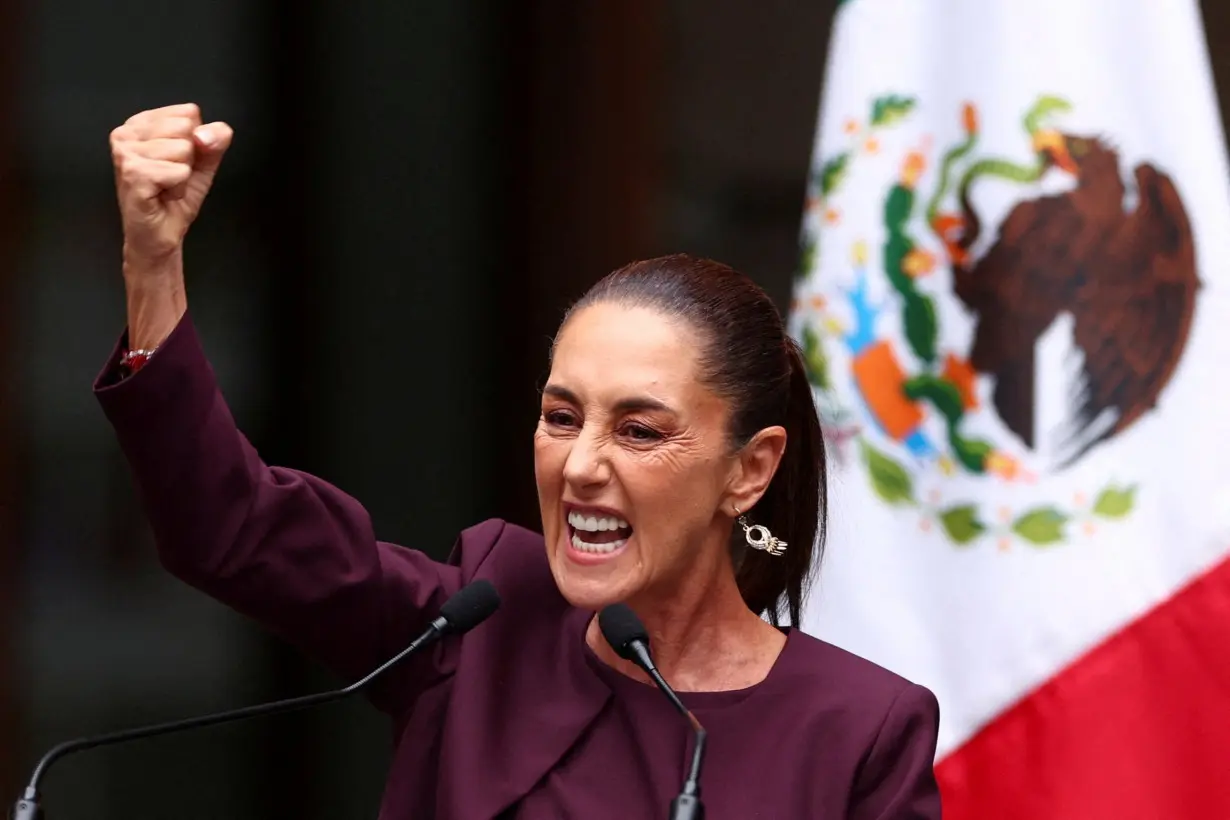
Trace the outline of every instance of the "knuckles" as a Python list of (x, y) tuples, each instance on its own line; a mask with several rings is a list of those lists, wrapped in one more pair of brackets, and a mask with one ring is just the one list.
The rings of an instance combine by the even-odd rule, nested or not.
[(142, 161), (128, 157), (122, 159), (117, 168), (121, 183), (127, 187), (135, 187), (147, 183), (150, 179), (150, 174)]
[(159, 188), (185, 181), (191, 174), (191, 166), (187, 163), (152, 159), (126, 152), (122, 152), (115, 164), (118, 179), (121, 186), (127, 188), (142, 188), (152, 185)]
[(150, 170), (152, 162), (182, 164), (185, 172), (190, 172), (195, 150), (190, 138), (158, 138), (151, 140), (134, 139), (131, 134), (121, 128), (112, 133), (111, 150), (113, 164), (123, 179), (131, 181), (141, 177)]
[(195, 103), (185, 103), (177, 107), (177, 112), (179, 116), (192, 121), (194, 125), (201, 125), (201, 111), (199, 105)]
[(127, 119), (125, 123), (126, 126), (134, 126), (148, 122), (152, 120), (166, 118), (182, 118), (194, 121), (199, 125), (201, 120), (201, 111), (198, 104), (190, 102), (138, 112)]
[(193, 142), (189, 139), (176, 139), (174, 140), (168, 140), (166, 146), (166, 155), (164, 158), (174, 162), (191, 163), (195, 154), (195, 150)]
[(109, 143), (113, 162), (118, 165), (126, 155), (128, 144), (132, 140), (132, 135), (125, 125), (114, 129), (111, 133)]
[(110, 134), (110, 143), (114, 152), (117, 146), (123, 143), (136, 143), (156, 139), (184, 139), (190, 141), (193, 131), (202, 124), (199, 107), (195, 104), (187, 104), (168, 108), (142, 112), (131, 117), (123, 124), (113, 129)]

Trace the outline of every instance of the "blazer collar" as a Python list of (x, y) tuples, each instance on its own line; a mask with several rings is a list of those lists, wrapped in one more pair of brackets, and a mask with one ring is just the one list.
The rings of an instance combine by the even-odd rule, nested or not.
[[(613, 695), (608, 685), (588, 666), (584, 657), (586, 630), (594, 613), (569, 607), (564, 613), (555, 612), (555, 634), (546, 639), (524, 641), (519, 647), (499, 647), (505, 660), (496, 670), (481, 661), (471, 666), (479, 675), (457, 674), (446, 732), (451, 756), (464, 758), (441, 767), (440, 805), (455, 808), (454, 820), (494, 818), (515, 805), (545, 777), (586, 732)], [(493, 647), (467, 647), (476, 653), (492, 652)], [(525, 631), (542, 630), (543, 624), (525, 624)], [(491, 673), (503, 678), (492, 681)]]

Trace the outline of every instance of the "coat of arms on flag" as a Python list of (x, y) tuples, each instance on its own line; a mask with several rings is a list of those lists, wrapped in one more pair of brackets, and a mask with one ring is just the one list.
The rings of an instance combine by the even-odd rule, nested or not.
[[(1192, 231), (1182, 199), (1169, 175), (1148, 161), (1134, 167), (1134, 194), (1128, 203), (1118, 156), (1108, 136), (1069, 133), (1061, 118), (1072, 106), (1060, 96), (1043, 93), (1020, 118), (1020, 153), (1014, 157), (986, 151), (980, 144), (979, 112), (973, 102), (952, 114), (952, 134), (911, 133), (911, 115), (919, 103), (912, 97), (886, 93), (869, 101), (866, 119), (847, 119), (848, 146), (823, 159), (812, 178), (804, 231), (803, 268), (810, 271), (827, 228), (840, 224), (846, 186), (881, 192), (880, 224), (825, 254), (847, 254), (846, 280), (825, 283), (838, 297), (815, 294), (794, 309), (814, 385), (820, 390), (831, 442), (839, 458), (860, 458), (876, 495), (888, 505), (918, 510), (922, 529), (935, 528), (956, 545), (970, 545), (991, 536), (1005, 549), (1016, 539), (1040, 547), (1066, 541), (1075, 526), (1087, 530), (1129, 517), (1140, 477), (1126, 473), (1100, 486), (1050, 488), (1048, 481), (1097, 445), (1123, 433), (1155, 407), (1183, 355), (1199, 290)], [(1063, 418), (1038, 419), (1039, 346), (1065, 356)], [(981, 191), (995, 188), (1009, 203), (1001, 220), (991, 221), (975, 202)], [(973, 499), (968, 486), (978, 480), (998, 483), (993, 507)], [(909, 132), (904, 152), (886, 150), (881, 132), (890, 129)], [(1030, 190), (1044, 182), (1059, 186), (1048, 194)], [(1032, 486), (1019, 502), (1011, 485)], [(991, 377), (989, 389), (980, 391), (979, 376)], [(839, 377), (847, 389), (833, 390)]]

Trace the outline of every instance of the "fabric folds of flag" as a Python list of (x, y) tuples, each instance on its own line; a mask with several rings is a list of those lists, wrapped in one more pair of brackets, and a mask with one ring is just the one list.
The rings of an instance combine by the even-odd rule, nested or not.
[(942, 720), (937, 766), (948, 819), (1078, 820), (1230, 817), (1230, 454), (1230, 172), (1199, 12), (1195, 0), (844, 0), (835, 23), (808, 193), (791, 326), (805, 349), (833, 460), (829, 552), (802, 626), (932, 689), (940, 699)]

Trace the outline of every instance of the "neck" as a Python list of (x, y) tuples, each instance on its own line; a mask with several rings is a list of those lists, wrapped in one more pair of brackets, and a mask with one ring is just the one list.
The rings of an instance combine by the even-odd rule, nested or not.
[[(691, 567), (687, 579), (668, 591), (648, 590), (628, 603), (641, 619), (650, 637), (650, 648), (655, 664), (668, 682), (679, 691), (716, 691), (745, 688), (761, 681), (768, 673), (785, 643), (785, 635), (747, 608), (739, 591), (729, 558), (707, 568)], [(587, 642), (600, 659), (625, 674), (645, 682), (650, 680), (636, 665), (617, 656), (602, 637), (595, 617), (588, 629)]]

